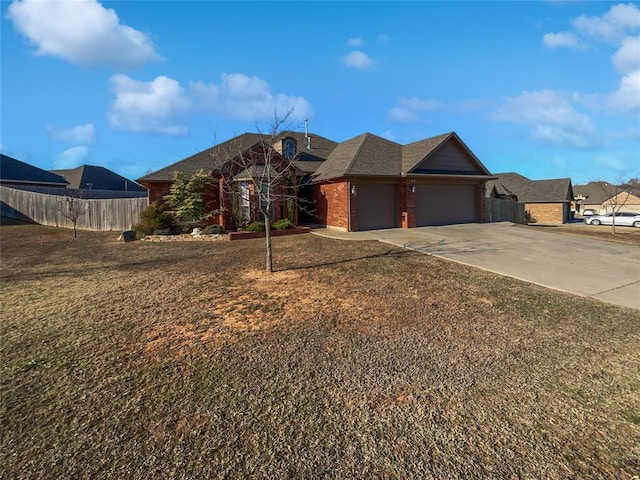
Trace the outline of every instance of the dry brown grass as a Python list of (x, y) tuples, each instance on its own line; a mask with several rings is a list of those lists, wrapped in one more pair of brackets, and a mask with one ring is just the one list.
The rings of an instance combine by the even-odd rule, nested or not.
[(263, 241), (183, 243), (116, 242), (116, 235), (81, 232), (77, 240), (67, 231), (35, 226), (4, 224), (1, 229), (2, 281), (2, 409), (0, 413), (1, 478), (633, 478), (640, 470), (640, 312), (559, 293), (453, 263), (372, 242), (341, 242), (309, 235), (274, 238), (276, 274), (267, 276), (259, 270), (263, 264)]
[(522, 228), (538, 228), (549, 229), (554, 232), (613, 242), (631, 245), (640, 246), (640, 228), (616, 226), (614, 235), (611, 226), (599, 225), (601, 226), (588, 225), (581, 223), (574, 224), (554, 225), (542, 225), (518, 226)]

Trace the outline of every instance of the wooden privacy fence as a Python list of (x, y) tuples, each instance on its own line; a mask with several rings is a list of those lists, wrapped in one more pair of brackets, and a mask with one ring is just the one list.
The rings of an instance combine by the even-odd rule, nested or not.
[(497, 222), (506, 221), (523, 224), (526, 224), (525, 213), (525, 205), (524, 203), (507, 200), (488, 197), (486, 200), (486, 222)]
[[(64, 195), (53, 195), (2, 186), (0, 186), (0, 215), (7, 217), (31, 221), (43, 225), (69, 228), (73, 227), (72, 222), (64, 216), (63, 212), (67, 205)], [(148, 197), (134, 198), (88, 199), (79, 199), (74, 197), (80, 204), (81, 213), (78, 218), (77, 228), (81, 230), (106, 231), (119, 230), (128, 230), (139, 221), (141, 213), (148, 207)]]

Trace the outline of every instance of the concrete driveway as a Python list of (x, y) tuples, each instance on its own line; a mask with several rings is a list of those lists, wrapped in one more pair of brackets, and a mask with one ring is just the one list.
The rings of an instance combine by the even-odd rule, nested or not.
[(424, 227), (412, 229), (393, 229), (359, 232), (343, 232), (328, 228), (311, 230), (315, 234), (345, 240), (375, 240), (433, 255), (547, 287), (631, 308), (640, 309), (640, 248), (626, 245), (552, 232), (550, 227), (523, 228), (505, 222), (501, 223), (455, 225), (438, 227)]

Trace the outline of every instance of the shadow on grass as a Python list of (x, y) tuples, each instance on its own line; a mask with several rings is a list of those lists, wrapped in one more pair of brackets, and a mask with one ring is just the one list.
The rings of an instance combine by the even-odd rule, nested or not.
[(400, 258), (417, 254), (416, 252), (406, 249), (396, 248), (379, 253), (351, 258), (315, 263), (307, 265), (295, 266), (286, 268), (274, 269), (274, 272), (292, 271), (299, 270), (308, 270), (323, 267), (351, 263), (367, 259), (382, 258), (391, 258), (395, 257)]

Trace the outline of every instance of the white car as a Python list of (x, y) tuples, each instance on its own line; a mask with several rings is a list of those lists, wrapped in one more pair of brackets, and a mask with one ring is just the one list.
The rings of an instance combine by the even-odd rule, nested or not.
[[(640, 228), (640, 213), (630, 212), (617, 212), (615, 215), (615, 226), (631, 226)], [(614, 213), (610, 213), (605, 215), (595, 215), (585, 218), (585, 223), (591, 225), (612, 225), (614, 221)]]

